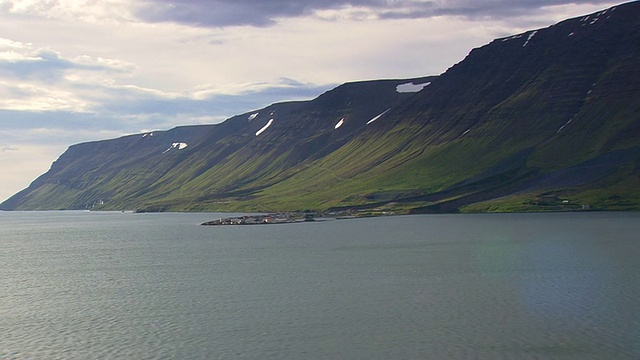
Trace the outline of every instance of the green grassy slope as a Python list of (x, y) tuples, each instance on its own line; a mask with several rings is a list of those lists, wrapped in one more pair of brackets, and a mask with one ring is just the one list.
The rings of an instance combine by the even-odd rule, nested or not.
[[(415, 83), (432, 83), (416, 94), (399, 94), (395, 86), (411, 80), (385, 80), (345, 84), (309, 102), (275, 104), (259, 111), (236, 116), (219, 125), (180, 128), (146, 137), (141, 135), (73, 146), (42, 176), (29, 187), (0, 206), (4, 209), (66, 209), (79, 208), (112, 209), (251, 211), (281, 211), (302, 209), (385, 208), (403, 212), (448, 212), (580, 210), (585, 209), (640, 210), (640, 61), (640, 3), (635, 2), (580, 18), (567, 20), (551, 27), (502, 39), (473, 50), (467, 58), (438, 77), (411, 79)], [(176, 141), (190, 144), (183, 150), (166, 148)], [(267, 124), (272, 124), (257, 137), (256, 133)]]

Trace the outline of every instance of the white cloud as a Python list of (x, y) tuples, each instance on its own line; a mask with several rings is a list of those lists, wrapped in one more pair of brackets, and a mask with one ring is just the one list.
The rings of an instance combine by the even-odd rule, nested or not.
[(58, 51), (48, 48), (36, 48), (30, 43), (25, 43), (3, 38), (0, 42), (0, 109), (9, 110), (36, 111), (62, 111), (89, 112), (98, 99), (92, 95), (88, 88), (99, 90), (100, 84), (115, 77), (126, 77), (134, 68), (133, 64), (117, 59), (112, 59), (100, 57), (95, 58), (87, 55), (78, 56), (72, 59), (66, 58)]
[(128, 21), (132, 20), (131, 13), (132, 5), (130, 1), (122, 0), (103, 0), (99, 1), (91, 0), (58, 0), (54, 1), (48, 0), (0, 0), (0, 11), (10, 15), (19, 16), (39, 17), (67, 21), (75, 21), (111, 23), (117, 21)]
[(72, 61), (74, 63), (82, 66), (83, 65), (90, 68), (92, 67), (100, 69), (109, 69), (115, 71), (129, 72), (135, 70), (136, 67), (135, 64), (119, 59), (114, 59), (99, 57), (93, 57), (89, 55), (80, 55), (75, 57)]
[(2, 153), (12, 151), (17, 151), (17, 148), (10, 146), (0, 146), (0, 153)]
[(74, 93), (67, 90), (59, 89), (52, 87), (47, 87), (26, 83), (15, 84), (4, 81), (0, 81), (0, 109), (7, 110), (34, 111), (34, 112), (49, 111), (60, 111), (64, 110), (77, 112), (88, 111), (89, 105), (81, 99)]
[(11, 40), (10, 39), (0, 38), (0, 49), (4, 50), (5, 49), (18, 49), (29, 48), (33, 45), (29, 44), (26, 44)]

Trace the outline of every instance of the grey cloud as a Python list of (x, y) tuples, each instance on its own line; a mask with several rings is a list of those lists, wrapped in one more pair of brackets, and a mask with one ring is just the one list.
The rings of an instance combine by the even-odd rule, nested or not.
[(546, 6), (568, 4), (611, 4), (612, 0), (588, 0), (584, 1), (568, 0), (437, 0), (429, 1), (409, 0), (268, 0), (145, 0), (135, 14), (145, 21), (156, 22), (174, 22), (206, 27), (217, 27), (243, 25), (262, 27), (276, 24), (279, 18), (297, 17), (310, 14), (317, 10), (335, 9), (346, 6), (355, 6), (368, 8), (381, 18), (424, 18), (442, 15), (452, 15), (472, 18), (481, 17), (499, 17), (513, 15), (522, 15)]
[(67, 60), (60, 58), (56, 53), (49, 51), (41, 51), (36, 54), (19, 60), (0, 61), (0, 75), (7, 76), (14, 78), (25, 79), (37, 79), (45, 81), (56, 81), (64, 71), (74, 67), (73, 63)]
[(285, 100), (293, 100), (310, 99), (335, 86), (334, 84), (328, 85), (322, 85), (306, 84), (287, 77), (274, 84), (260, 84), (260, 90), (255, 90), (236, 95), (220, 94), (213, 94), (203, 99), (195, 99), (187, 97), (173, 98), (151, 97), (147, 94), (138, 94), (132, 92), (126, 96), (120, 96), (117, 102), (104, 104), (100, 112), (127, 114), (152, 114), (169, 117), (179, 116), (196, 117), (208, 116), (217, 117), (227, 117), (239, 114)]
[(144, 20), (156, 22), (170, 21), (194, 25), (216, 27), (224, 26), (245, 25), (261, 27), (275, 24), (278, 18), (295, 17), (309, 14), (316, 10), (333, 9), (349, 5), (379, 8), (398, 1), (388, 0), (308, 0), (304, 1), (290, 0), (204, 0), (148, 0), (137, 10), (137, 15)]
[[(271, 86), (263, 85), (260, 90), (237, 95), (212, 95), (204, 99), (180, 98), (164, 98), (137, 91), (133, 89), (118, 89), (119, 95), (110, 102), (104, 102), (91, 112), (53, 111), (40, 112), (11, 110), (0, 110), (0, 137), (6, 143), (11, 144), (35, 141), (41, 144), (67, 145), (83, 141), (103, 139), (114, 136), (108, 134), (124, 134), (137, 133), (142, 129), (167, 130), (176, 126), (199, 123), (203, 120), (194, 121), (190, 119), (222, 119), (254, 110), (284, 99), (297, 100), (314, 98), (335, 85), (320, 86), (302, 83), (292, 79), (282, 79)], [(0, 152), (9, 151), (8, 147), (0, 144)], [(44, 133), (40, 129), (47, 129)]]
[(455, 1), (443, 1), (433, 2), (428, 5), (414, 7), (413, 10), (406, 13), (398, 13), (395, 9), (383, 10), (381, 14), (381, 18), (398, 18), (407, 17), (416, 18), (446, 15), (461, 16), (468, 18), (498, 18), (512, 16), (526, 15), (533, 11), (536, 11), (548, 6), (574, 4), (603, 4), (604, 7), (613, 2), (610, 0), (584, 0), (580, 1), (570, 0), (480, 0), (476, 1), (470, 0), (457, 0)]
[(17, 143), (34, 142), (41, 144), (51, 144), (68, 145), (82, 141), (103, 139), (111, 134), (122, 134), (139, 132), (141, 128), (162, 129), (179, 125), (162, 122), (161, 118), (123, 116), (128, 114), (117, 113), (109, 114), (94, 114), (65, 111), (34, 112), (11, 110), (0, 110), (0, 116), (3, 120), (0, 124), (0, 133), (4, 141), (13, 144)]
[(114, 130), (118, 129), (118, 125), (110, 121), (103, 121), (94, 114), (81, 113), (77, 113), (66, 111), (59, 111), (37, 112), (13, 110), (0, 110), (0, 117), (3, 121), (0, 125), (0, 130), (5, 131), (15, 131), (17, 136), (21, 132), (30, 129), (51, 129), (66, 130), (70, 131), (83, 129), (88, 130)]
[(121, 70), (103, 65), (91, 64), (81, 64), (68, 59), (62, 58), (58, 53), (48, 50), (40, 50), (33, 54), (25, 54), (21, 59), (3, 60), (0, 59), (0, 76), (18, 79), (38, 80), (51, 83), (57, 81), (63, 76), (64, 72), (71, 69), (101, 71), (121, 71)]
[(12, 144), (7, 147), (21, 147), (25, 145), (31, 145), (57, 146), (63, 149), (72, 144), (88, 141), (101, 140), (138, 132), (142, 129), (153, 129), (163, 130), (179, 125), (169, 123), (163, 118), (142, 117), (138, 118), (132, 117), (125, 117), (121, 114), (92, 114), (63, 111), (35, 112), (8, 110), (0, 110), (0, 117), (2, 121), (0, 125), (0, 136), (5, 144)]

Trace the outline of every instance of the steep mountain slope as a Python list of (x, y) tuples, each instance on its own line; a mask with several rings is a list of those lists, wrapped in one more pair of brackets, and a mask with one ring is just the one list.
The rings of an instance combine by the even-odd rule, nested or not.
[[(173, 130), (72, 146), (48, 171), (27, 188), (2, 204), (1, 209), (41, 209), (78, 208), (176, 210), (275, 210), (384, 207), (421, 212), (458, 211), (504, 211), (582, 209), (640, 209), (640, 69), (640, 2), (632, 2), (548, 27), (501, 39), (474, 50), (463, 60), (438, 77), (404, 80), (386, 80), (345, 84), (311, 101), (276, 104), (261, 110), (237, 116), (217, 125), (177, 128)], [(400, 93), (409, 83), (428, 84), (418, 93)]]
[(298, 164), (324, 156), (347, 142), (365, 126), (372, 117), (414, 95), (402, 90), (414, 84), (428, 84), (432, 77), (404, 80), (381, 80), (344, 84), (311, 101), (274, 104), (260, 110), (236, 116), (218, 125), (180, 127), (172, 130), (127, 136), (116, 139), (73, 145), (54, 163), (49, 171), (37, 179), (27, 188), (1, 204), (2, 209), (146, 208), (161, 209), (178, 207), (182, 209), (220, 203), (219, 199), (238, 198), (290, 176)]
[[(381, 125), (379, 136), (404, 130), (413, 134), (416, 159), (394, 168), (387, 182), (376, 182), (384, 188), (396, 185), (401, 178), (405, 189), (422, 189), (428, 196), (418, 200), (435, 201), (449, 198), (453, 201), (426, 206), (423, 211), (454, 211), (467, 204), (512, 194), (510, 210), (539, 209), (536, 204), (561, 195), (572, 203), (612, 208), (638, 207), (638, 160), (640, 104), (640, 78), (636, 64), (640, 58), (639, 3), (635, 2), (579, 18), (568, 20), (551, 27), (497, 40), (471, 52), (467, 58), (441, 76), (422, 92), (388, 114), (388, 120)], [(480, 211), (492, 208), (485, 206), (473, 208)], [(434, 196), (434, 192), (442, 191), (442, 196)], [(522, 203), (514, 207), (513, 201)]]

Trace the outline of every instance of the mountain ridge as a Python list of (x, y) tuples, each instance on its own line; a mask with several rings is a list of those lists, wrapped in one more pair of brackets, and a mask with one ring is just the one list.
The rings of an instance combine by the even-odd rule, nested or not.
[(471, 51), (466, 58), (439, 76), (345, 83), (309, 101), (279, 103), (229, 118), (221, 124), (179, 127), (170, 130), (74, 145), (26, 189), (1, 204), (0, 209), (76, 209), (217, 210), (266, 211), (304, 209), (389, 208), (404, 212), (522, 211), (599, 209), (608, 210), (640, 210), (640, 73), (636, 66), (640, 59), (640, 3), (632, 2), (561, 22), (552, 26), (498, 39)]

